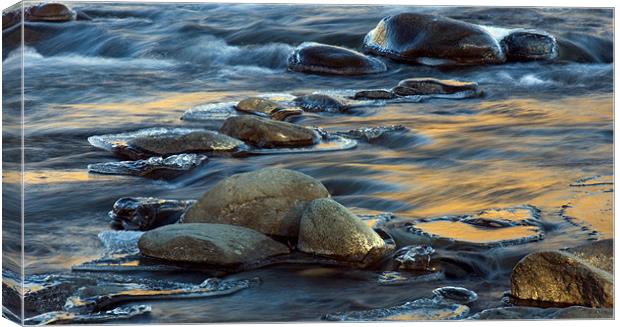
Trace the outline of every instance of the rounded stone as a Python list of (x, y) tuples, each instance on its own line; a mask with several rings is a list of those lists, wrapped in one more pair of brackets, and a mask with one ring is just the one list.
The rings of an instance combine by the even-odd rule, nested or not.
[(249, 262), (253, 262), (276, 255), (289, 253), (289, 249), (284, 245), (254, 230), (238, 226), (218, 224), (174, 224), (161, 227), (147, 232), (142, 235), (138, 243), (139, 251), (144, 255), (164, 260), (197, 263), (220, 266), (233, 266)]
[(367, 264), (371, 264), (379, 260), (386, 254), (387, 247), (383, 239), (363, 221), (357, 217), (345, 207), (331, 199), (318, 199), (309, 203), (302, 216), (300, 223), (298, 244), (297, 246), (300, 251), (316, 255), (323, 256), (345, 261), (360, 262)]
[(263, 148), (288, 147), (299, 147), (312, 145), (318, 143), (320, 137), (311, 129), (290, 123), (272, 120), (250, 115), (231, 117), (226, 120), (220, 129), (221, 133), (240, 139), (255, 146)]
[(530, 254), (520, 261), (512, 271), (511, 282), (511, 295), (518, 300), (522, 300), (547, 303), (555, 303), (562, 306), (571, 305), (577, 305), (591, 307), (613, 307), (614, 297), (613, 275), (589, 264), (585, 261), (567, 252), (553, 251), (544, 251)]
[(75, 16), (75, 12), (67, 6), (63, 4), (57, 3), (41, 3), (43, 4), (36, 5), (26, 9), (25, 12), (25, 17), (27, 21), (34, 21), (57, 22), (63, 22), (73, 20)]
[(169, 155), (182, 153), (201, 152), (235, 151), (244, 146), (243, 142), (237, 139), (212, 131), (194, 131), (184, 134), (166, 134), (138, 137), (128, 142), (129, 146), (137, 148), (141, 150), (160, 155)]
[(307, 202), (315, 199), (329, 197), (327, 189), (317, 180), (305, 174), (287, 169), (273, 168), (267, 168), (252, 172), (237, 174), (229, 177), (217, 184), (203, 195), (200, 200), (185, 213), (182, 219), (183, 223), (216, 223), (229, 224), (247, 227), (269, 235), (296, 239), (298, 235), (300, 218)]
[(466, 92), (474, 94), (479, 93), (478, 84), (474, 82), (465, 82), (453, 80), (443, 80), (432, 78), (411, 78), (400, 81), (398, 85), (393, 90), (394, 93), (401, 96), (422, 95), (447, 94), (452, 94), (462, 92)]
[(374, 29), (367, 34), (364, 40), (364, 48), (371, 52), (398, 60), (431, 65), (456, 64), (495, 64), (505, 62), (505, 57), (497, 41), (480, 26), (444, 17), (432, 15), (415, 13), (402, 13), (383, 18)]
[(508, 61), (522, 61), (545, 60), (554, 60), (558, 55), (558, 45), (555, 38), (551, 35), (543, 31), (525, 30), (515, 30), (503, 38), (500, 43), (506, 55)]
[(295, 49), (288, 59), (288, 68), (293, 71), (313, 73), (344, 75), (357, 75), (383, 72), (387, 70), (386, 66), (381, 60), (367, 56), (359, 52), (341, 47), (310, 42), (305, 42)]

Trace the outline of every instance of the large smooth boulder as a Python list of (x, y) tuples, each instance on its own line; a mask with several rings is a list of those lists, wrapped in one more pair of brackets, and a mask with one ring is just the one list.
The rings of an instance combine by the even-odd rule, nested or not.
[(221, 133), (240, 139), (255, 146), (263, 148), (288, 147), (299, 147), (312, 145), (318, 143), (319, 137), (317, 133), (311, 129), (290, 123), (272, 120), (255, 116), (248, 115), (231, 117), (226, 120), (220, 129)]
[(518, 29), (512, 31), (507, 35), (501, 39), (500, 44), (504, 51), (508, 61), (522, 61), (545, 60), (554, 60), (558, 55), (558, 45), (556, 39), (550, 34), (543, 31)]
[(74, 19), (76, 15), (75, 11), (63, 4), (57, 3), (43, 3), (25, 9), (25, 19), (28, 21), (58, 22), (64, 22), (69, 21)]
[(606, 271), (596, 267), (585, 260), (567, 252), (561, 251), (544, 251), (530, 254), (521, 260), (513, 269), (511, 280), (511, 294), (517, 301), (524, 300), (532, 302), (555, 303), (561, 306), (572, 305), (591, 307), (613, 307), (614, 300), (613, 275)]
[(374, 29), (367, 34), (364, 40), (364, 48), (373, 53), (386, 56), (400, 61), (413, 62), (430, 65), (457, 64), (497, 64), (505, 61), (505, 56), (497, 41), (480, 26), (444, 17), (417, 13), (403, 13), (383, 18)]
[(342, 205), (331, 199), (318, 199), (309, 203), (301, 218), (299, 230), (299, 237), (297, 246), (300, 251), (316, 255), (323, 256), (345, 261), (358, 262), (369, 264), (376, 262), (384, 256), (388, 247), (382, 238), (363, 221)]
[(253, 262), (276, 255), (289, 253), (288, 247), (254, 230), (238, 226), (218, 224), (179, 224), (167, 225), (147, 232), (142, 235), (138, 243), (139, 251), (144, 255), (164, 260), (197, 263), (220, 266), (233, 266)]
[(402, 80), (392, 91), (396, 94), (401, 96), (422, 95), (441, 95), (461, 93), (470, 96), (478, 95), (480, 92), (478, 88), (478, 84), (475, 82), (465, 82), (453, 80), (443, 80), (432, 78), (413, 78)]
[(329, 197), (327, 189), (317, 180), (305, 174), (287, 169), (273, 168), (267, 168), (252, 172), (233, 175), (220, 182), (204, 194), (201, 199), (186, 212), (181, 220), (185, 223), (217, 223), (237, 225), (254, 229), (268, 235), (296, 239), (298, 235), (299, 223), (305, 205), (310, 201), (315, 199)]
[(288, 66), (289, 70), (301, 72), (326, 74), (347, 75), (357, 75), (383, 72), (388, 69), (381, 60), (367, 56), (359, 52), (341, 47), (310, 42), (306, 42), (299, 45), (288, 58)]
[(203, 131), (194, 131), (184, 134), (171, 134), (151, 135), (138, 137), (128, 142), (130, 146), (149, 153), (160, 155), (169, 155), (182, 153), (201, 152), (209, 152), (234, 151), (244, 146), (243, 142), (239, 140), (217, 132), (205, 130)]

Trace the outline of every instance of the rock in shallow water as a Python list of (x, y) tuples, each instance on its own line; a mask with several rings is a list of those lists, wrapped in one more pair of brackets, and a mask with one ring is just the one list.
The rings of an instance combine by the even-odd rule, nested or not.
[(543, 31), (518, 29), (510, 32), (508, 35), (501, 39), (500, 43), (509, 61), (522, 61), (545, 60), (554, 60), (558, 55), (558, 45), (555, 38), (551, 35)]
[(134, 160), (139, 159), (146, 159), (153, 156), (165, 156), (185, 153), (198, 152), (208, 152), (212, 153), (221, 152), (235, 152), (244, 150), (248, 147), (241, 141), (216, 132), (202, 129), (176, 128), (150, 128), (132, 132), (124, 133), (93, 136), (88, 138), (89, 143), (94, 146)]
[(168, 200), (153, 198), (135, 197), (137, 198), (128, 197), (117, 200), (114, 204), (113, 209), (108, 214), (111, 219), (111, 224), (113, 228), (117, 229), (145, 231), (165, 225), (176, 223), (187, 209), (197, 201), (191, 200)]
[(196, 154), (182, 154), (169, 156), (165, 158), (161, 157), (152, 157), (145, 160), (129, 161), (113, 162), (90, 164), (87, 168), (90, 172), (102, 174), (125, 175), (163, 177), (174, 177), (180, 172), (189, 170), (198, 166), (207, 160), (207, 156)]
[(384, 100), (393, 99), (397, 97), (397, 95), (390, 91), (386, 90), (363, 90), (355, 93), (355, 94), (352, 99), (363, 100)]
[(240, 226), (216, 224), (190, 224), (186, 223), (163, 226), (143, 234), (138, 243), (139, 251), (144, 255), (164, 260), (198, 263), (219, 266), (234, 266), (259, 260), (276, 255), (289, 253), (289, 249), (285, 246), (254, 230)]
[(430, 264), (431, 256), (435, 251), (430, 245), (412, 245), (410, 246), (406, 246), (398, 250), (394, 255), (394, 259), (398, 264), (398, 268), (404, 270), (408, 270), (427, 271), (431, 270)]
[(365, 311), (357, 311), (345, 313), (341, 313), (329, 314), (324, 317), (325, 320), (338, 321), (405, 321), (428, 320), (446, 320), (461, 319), (467, 316), (470, 308), (464, 305), (447, 303), (439, 301), (435, 299), (419, 299), (401, 305), (388, 308), (373, 309)]
[(295, 108), (286, 108), (273, 101), (257, 97), (250, 97), (238, 102), (235, 108), (240, 111), (259, 115), (269, 117), (275, 120), (284, 121), (288, 116), (302, 115), (303, 110)]
[(310, 94), (297, 97), (293, 101), (296, 105), (300, 107), (306, 111), (313, 112), (344, 112), (348, 110), (349, 106), (337, 99), (328, 95), (322, 94)]
[(240, 139), (255, 146), (263, 148), (286, 147), (295, 147), (312, 145), (318, 143), (320, 137), (311, 129), (290, 123), (276, 121), (254, 116), (246, 115), (244, 116), (230, 117), (224, 123), (220, 129), (221, 133)]
[(254, 229), (265, 234), (295, 239), (298, 235), (300, 218), (307, 202), (315, 199), (329, 197), (327, 189), (317, 180), (307, 175), (292, 170), (275, 168), (267, 168), (251, 172), (233, 175), (220, 182), (204, 194), (196, 205), (192, 206), (182, 219), (184, 223), (217, 223), (238, 225)]
[(311, 254), (333, 258), (340, 260), (362, 262), (369, 265), (381, 259), (389, 249), (383, 239), (360, 219), (339, 203), (330, 199), (318, 199), (309, 203), (301, 218), (299, 230), (299, 237), (297, 246), (299, 250)]
[(385, 65), (381, 60), (367, 56), (361, 53), (341, 47), (310, 42), (306, 42), (299, 45), (288, 58), (288, 68), (294, 71), (314, 73), (344, 75), (356, 75), (376, 73), (388, 70)]
[[(554, 303), (559, 306), (574, 305), (593, 307), (613, 307), (614, 297), (613, 274), (592, 265), (587, 259), (582, 259), (568, 252), (558, 251), (544, 251), (530, 254), (524, 258), (514, 267), (511, 278), (511, 296), (518, 302), (524, 300), (529, 302), (547, 304)], [(580, 250), (582, 254), (586, 251)]]
[(58, 22), (62, 22), (69, 21), (74, 19), (76, 15), (75, 11), (74, 11), (67, 6), (63, 4), (57, 3), (43, 3), (25, 9), (25, 15), (26, 21)]
[(34, 317), (28, 318), (24, 320), (24, 325), (36, 325), (59, 324), (75, 324), (96, 323), (115, 320), (114, 321), (131, 318), (151, 312), (152, 309), (150, 305), (133, 305), (129, 306), (122, 306), (108, 310), (99, 312), (82, 314), (64, 311), (58, 311), (45, 313)]
[(476, 293), (463, 287), (445, 286), (446, 287), (437, 288), (433, 290), (433, 294), (440, 299), (447, 302), (461, 304), (468, 304), (473, 302), (477, 300), (478, 296)]
[(441, 80), (433, 78), (411, 78), (400, 81), (399, 84), (391, 91), (400, 96), (425, 95), (450, 95), (455, 97), (462, 98), (478, 96), (480, 92), (478, 88), (478, 84), (474, 82), (464, 82), (452, 80)]
[(441, 64), (493, 64), (505, 62), (505, 57), (496, 40), (482, 28), (476, 25), (444, 17), (414, 13), (402, 13), (383, 18), (374, 29), (367, 34), (364, 40), (364, 47), (371, 52), (398, 60), (434, 65)]

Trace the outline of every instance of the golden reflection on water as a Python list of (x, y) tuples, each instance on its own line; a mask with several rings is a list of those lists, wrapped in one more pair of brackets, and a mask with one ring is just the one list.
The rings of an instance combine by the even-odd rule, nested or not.
[[(118, 176), (95, 174), (89, 173), (86, 169), (78, 170), (55, 170), (47, 169), (49, 170), (27, 171), (23, 174), (23, 180), (25, 186), (30, 185), (61, 184), (62, 183), (89, 182), (96, 181), (115, 180), (122, 179)], [(21, 182), (22, 175), (21, 172), (15, 171), (3, 171), (3, 182), (6, 183), (16, 184)]]
[(522, 238), (536, 236), (539, 232), (538, 228), (530, 226), (518, 226), (501, 228), (485, 229), (474, 226), (466, 223), (447, 221), (432, 221), (434, 222), (419, 223), (414, 226), (430, 234), (447, 237), (457, 240), (473, 243), (488, 243), (506, 240), (514, 240)]

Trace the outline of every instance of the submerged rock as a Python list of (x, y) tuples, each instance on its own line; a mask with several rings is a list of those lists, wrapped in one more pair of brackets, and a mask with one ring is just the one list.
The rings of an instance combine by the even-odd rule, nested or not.
[(558, 55), (558, 45), (555, 38), (551, 35), (543, 31), (517, 29), (510, 32), (508, 35), (501, 39), (500, 44), (504, 51), (508, 61), (521, 61), (544, 60), (554, 60)]
[(255, 261), (276, 255), (288, 253), (289, 249), (285, 246), (254, 230), (240, 226), (216, 224), (192, 224), (187, 223), (163, 226), (147, 232), (143, 234), (138, 243), (138, 247), (143, 255), (169, 261), (177, 261), (199, 263), (217, 266), (233, 266)]
[(436, 251), (429, 245), (410, 245), (412, 246), (407, 246), (400, 249), (393, 255), (394, 259), (398, 264), (399, 269), (407, 270), (411, 270), (426, 271), (431, 270), (430, 262), (431, 260), (431, 255)]
[(228, 118), (224, 123), (220, 129), (221, 133), (243, 140), (255, 146), (263, 148), (308, 146), (318, 143), (320, 137), (311, 129), (290, 123), (276, 121), (249, 115), (241, 116)]
[(133, 305), (129, 306), (122, 306), (109, 310), (92, 313), (81, 314), (72, 312), (62, 311), (57, 311), (45, 313), (31, 318), (24, 319), (24, 325), (36, 325), (59, 324), (75, 324), (96, 323), (114, 320), (127, 319), (131, 318), (151, 312), (152, 309), (150, 305)]
[(383, 18), (374, 29), (365, 36), (364, 47), (370, 52), (389, 57), (393, 59), (430, 65), (461, 64), (495, 64), (505, 62), (505, 57), (497, 41), (480, 26), (444, 17), (417, 13), (403, 13)]
[(43, 3), (24, 9), (25, 17), (26, 21), (59, 22), (64, 22), (73, 20), (76, 16), (76, 12), (67, 6), (63, 4), (57, 3)]
[(392, 271), (381, 272), (377, 280), (379, 285), (388, 286), (399, 285), (403, 285), (416, 283), (433, 281), (442, 279), (446, 276), (441, 272), (435, 272), (420, 274), (408, 274), (400, 272)]
[(478, 84), (474, 82), (464, 82), (452, 80), (441, 80), (433, 78), (411, 78), (400, 81), (399, 84), (391, 91), (400, 96), (425, 95), (450, 95), (456, 97), (462, 98), (478, 96), (480, 92), (478, 88)]
[(165, 158), (161, 157), (154, 157), (144, 160), (99, 163), (93, 164), (89, 164), (87, 168), (90, 172), (102, 174), (125, 175), (163, 177), (174, 177), (177, 173), (195, 168), (207, 160), (207, 156), (196, 154), (181, 154), (169, 156)]
[(345, 313), (341, 313), (329, 314), (324, 317), (325, 320), (336, 321), (405, 321), (428, 320), (452, 320), (465, 318), (469, 312), (469, 307), (464, 305), (447, 303), (431, 299), (418, 299), (418, 300), (407, 302), (401, 305), (388, 308), (373, 309), (364, 311), (357, 311)]
[(361, 100), (386, 100), (393, 99), (397, 97), (397, 95), (392, 92), (388, 90), (363, 90), (355, 93), (355, 94), (352, 99)]
[(92, 136), (88, 138), (89, 143), (94, 146), (131, 159), (146, 159), (153, 156), (165, 156), (177, 154), (196, 152), (207, 152), (211, 153), (222, 152), (235, 152), (243, 150), (248, 147), (241, 141), (219, 133), (212, 131), (200, 129), (176, 128), (150, 128), (132, 132), (115, 134)]
[(522, 307), (506, 307), (487, 309), (480, 312), (468, 318), (469, 319), (491, 320), (508, 319), (512, 320), (533, 319), (597, 319), (602, 318), (610, 319), (614, 317), (613, 308), (590, 308), (578, 306), (574, 306), (563, 308), (548, 308)]
[(311, 112), (344, 112), (348, 110), (349, 106), (337, 99), (328, 95), (322, 94), (310, 94), (297, 97), (293, 101), (296, 105), (302, 108), (303, 110)]
[(511, 279), (511, 296), (518, 302), (524, 300), (529, 302), (546, 304), (553, 303), (559, 306), (576, 305), (591, 307), (613, 307), (614, 297), (613, 275), (568, 252), (554, 251), (544, 251), (530, 254), (521, 260), (513, 269)]
[(357, 139), (361, 139), (367, 142), (371, 143), (377, 140), (383, 136), (390, 133), (396, 133), (409, 131), (406, 127), (401, 125), (392, 125), (390, 126), (368, 127), (364, 128), (354, 129), (344, 132), (337, 132), (337, 134)]
[(265, 234), (296, 239), (298, 235), (300, 218), (307, 202), (315, 199), (329, 197), (327, 189), (317, 180), (305, 174), (291, 170), (276, 168), (266, 168), (256, 171), (233, 175), (220, 182), (204, 194), (196, 205), (192, 206), (183, 217), (183, 223), (217, 223), (238, 225), (254, 229)]
[(238, 103), (235, 108), (240, 111), (255, 114), (269, 117), (273, 119), (283, 121), (289, 116), (300, 115), (303, 113), (303, 110), (296, 108), (286, 108), (273, 101), (266, 99), (255, 97), (251, 97), (243, 100)]
[(299, 230), (299, 237), (297, 246), (300, 251), (326, 257), (334, 258), (340, 260), (362, 262), (369, 265), (381, 259), (389, 249), (386, 244), (380, 236), (346, 208), (335, 201), (328, 199), (318, 199), (309, 203), (301, 218)]
[(446, 286), (444, 287), (437, 288), (432, 291), (435, 296), (444, 301), (453, 303), (462, 304), (468, 304), (473, 302), (477, 300), (478, 296), (476, 293), (463, 287)]
[(191, 200), (167, 200), (154, 198), (136, 197), (126, 197), (118, 200), (114, 203), (113, 208), (108, 214), (111, 220), (111, 224), (114, 229), (133, 230), (147, 231), (165, 225), (176, 223), (187, 209), (197, 201)]
[(288, 69), (293, 71), (326, 74), (349, 75), (356, 75), (376, 73), (386, 71), (387, 69), (384, 63), (378, 59), (369, 57), (359, 52), (341, 47), (310, 42), (304, 42), (294, 50), (288, 59)]

